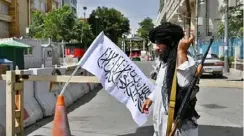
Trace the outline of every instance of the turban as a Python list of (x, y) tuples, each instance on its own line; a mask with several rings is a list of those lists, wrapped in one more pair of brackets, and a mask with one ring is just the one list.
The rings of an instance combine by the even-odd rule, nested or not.
[(153, 43), (157, 43), (164, 44), (168, 46), (174, 46), (184, 37), (184, 33), (183, 29), (179, 26), (175, 24), (173, 24), (169, 22), (165, 22), (155, 28), (149, 32), (149, 40)]

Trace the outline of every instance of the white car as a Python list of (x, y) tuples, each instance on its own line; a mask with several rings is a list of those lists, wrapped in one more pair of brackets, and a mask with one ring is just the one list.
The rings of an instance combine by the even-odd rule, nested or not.
[[(203, 76), (205, 74), (210, 74), (216, 76), (221, 77), (223, 76), (224, 62), (219, 59), (219, 57), (215, 54), (208, 54), (205, 60), (203, 68), (203, 74), (202, 72)], [(198, 63), (200, 63), (203, 56), (204, 55), (201, 54), (197, 55), (196, 60), (197, 58)]]

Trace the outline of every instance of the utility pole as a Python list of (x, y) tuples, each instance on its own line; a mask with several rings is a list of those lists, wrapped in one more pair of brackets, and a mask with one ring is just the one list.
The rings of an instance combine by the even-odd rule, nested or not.
[(187, 14), (188, 19), (187, 17), (188, 28), (187, 35), (188, 36), (190, 37), (191, 27), (191, 11), (190, 0), (186, 0), (186, 4)]
[(224, 70), (225, 72), (229, 72), (228, 57), (228, 38), (229, 40), (228, 35), (228, 12), (229, 0), (225, 0), (226, 4), (225, 11), (224, 22), (225, 22), (224, 26), (225, 24), (225, 28), (224, 31), (225, 29), (224, 36), (225, 34), (224, 39), (224, 44), (225, 42), (224, 51), (225, 55), (224, 60)]
[(196, 16), (195, 14), (196, 20), (195, 26), (196, 24), (195, 29), (195, 37), (196, 35), (195, 40), (195, 45), (194, 49), (195, 55), (198, 54), (198, 19), (199, 5), (199, 0), (197, 0), (195, 1), (196, 5), (195, 8), (196, 6), (195, 12), (196, 10)]
[(96, 14), (95, 18), (96, 24), (96, 35), (98, 35), (98, 18), (99, 18)]
[[(84, 19), (82, 23), (82, 29), (81, 40), (81, 44), (83, 44), (84, 28), (85, 24), (84, 23), (86, 20), (86, 13), (87, 7), (85, 6), (83, 7), (84, 13)], [(84, 49), (87, 50), (87, 45), (84, 45)]]
[(85, 5), (83, 8), (84, 12), (83, 15), (84, 13), (84, 19), (86, 19), (86, 13), (87, 7)]
[(66, 65), (65, 56), (65, 51), (64, 44), (64, 40), (62, 40), (62, 46), (63, 58), (63, 65)]

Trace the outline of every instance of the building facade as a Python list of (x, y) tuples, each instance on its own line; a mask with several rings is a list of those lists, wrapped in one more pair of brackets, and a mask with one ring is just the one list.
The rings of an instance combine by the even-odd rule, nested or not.
[(72, 9), (74, 15), (77, 16), (77, 0), (62, 0), (62, 5), (69, 5)]
[(0, 37), (5, 38), (15, 35), (19, 35), (19, 29), (18, 22), (19, 18), (18, 14), (17, 10), (18, 12), (17, 0), (0, 0), (0, 33)]
[(16, 37), (20, 37), (25, 35), (26, 34), (26, 30), (30, 24), (31, 22), (32, 11), (36, 10), (40, 11), (45, 12), (51, 11), (53, 9), (58, 8), (62, 6), (62, 1), (60, 0), (0, 0), (0, 38)]
[[(205, 51), (208, 44), (208, 40), (209, 36), (217, 36), (215, 40), (215, 41), (211, 47), (209, 52), (217, 55), (220, 57), (224, 56), (225, 48), (226, 43), (224, 42), (224, 38), (218, 36), (217, 37), (218, 26), (220, 22), (224, 23), (225, 21), (224, 14), (224, 10), (226, 6), (225, 0), (190, 0), (191, 10), (191, 29), (194, 33), (197, 27), (198, 32), (197, 36), (198, 36), (195, 42), (197, 42), (197, 47), (193, 47), (195, 48), (189, 50), (193, 52), (191, 53), (197, 52), (201, 54)], [(161, 21), (168, 21), (182, 26), (185, 32), (187, 28), (186, 19), (188, 18), (186, 14), (187, 10), (186, 9), (186, 0), (160, 0), (160, 7), (157, 19), (155, 21), (155, 26), (160, 25)], [(237, 58), (243, 58), (243, 44), (243, 38), (237, 38), (235, 39), (229, 40), (227, 50), (228, 48), (228, 56), (234, 56)], [(234, 6), (239, 5), (244, 1), (238, 0), (229, 0), (228, 7), (236, 7)]]
[[(198, 37), (203, 39), (207, 36), (211, 36), (216, 35), (216, 34), (218, 27), (219, 22), (223, 21), (223, 15), (221, 12), (221, 8), (222, 10), (225, 5), (225, 4), (224, 0), (188, 0), (190, 1), (191, 9), (191, 30), (193, 30), (194, 31), (197, 26), (198, 28)], [(160, 24), (162, 20), (167, 21), (168, 21), (181, 25), (185, 30), (186, 28), (186, 19), (188, 18), (186, 14), (187, 11), (185, 5), (186, 0), (160, 0), (160, 7), (158, 16), (155, 22), (156, 26)], [(236, 0), (229, 0), (229, 5), (235, 5)], [(196, 9), (198, 9), (198, 14), (196, 11)], [(198, 17), (197, 19), (196, 14), (197, 13)], [(196, 23), (197, 21), (197, 25), (196, 27)], [(198, 4), (195, 3), (198, 2)]]

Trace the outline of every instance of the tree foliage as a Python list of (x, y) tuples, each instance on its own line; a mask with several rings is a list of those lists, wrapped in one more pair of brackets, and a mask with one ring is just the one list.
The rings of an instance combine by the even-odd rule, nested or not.
[(77, 41), (81, 41), (83, 44), (88, 45), (91, 43), (94, 38), (94, 36), (91, 30), (90, 26), (86, 21), (76, 20), (74, 26), (73, 25), (72, 35), (72, 39), (73, 39)]
[(33, 12), (32, 13), (32, 23), (30, 25), (30, 30), (29, 34), (31, 37), (40, 38), (42, 37), (42, 31), (44, 28), (44, 20), (46, 15), (43, 13), (39, 11), (35, 11)]
[[(229, 38), (233, 39), (234, 38), (238, 37), (242, 37), (243, 35), (243, 5), (244, 4), (240, 3), (237, 6), (233, 7), (229, 7), (228, 22), (228, 34)], [(223, 37), (224, 33), (224, 23), (222, 22), (221, 21), (218, 25), (218, 29), (217, 34), (218, 36)], [(223, 10), (222, 12), (224, 12)]]
[(147, 42), (145, 44), (147, 45), (149, 41), (149, 33), (154, 27), (154, 26), (153, 22), (151, 18), (148, 17), (146, 18), (139, 23), (140, 27), (137, 31), (138, 35), (143, 38), (145, 38), (143, 39)]
[(114, 42), (117, 44), (119, 38), (125, 33), (129, 33), (130, 27), (128, 18), (124, 17), (124, 15), (120, 12), (113, 8), (101, 7), (99, 7), (95, 10), (93, 10), (88, 19), (88, 21), (91, 26), (93, 34), (96, 36), (102, 31)]
[(48, 13), (44, 21), (44, 26), (43, 35), (44, 37), (48, 37), (55, 41), (59, 41), (63, 40), (68, 41), (71, 39), (73, 26), (75, 25), (75, 22), (76, 18), (72, 12), (71, 8), (68, 6), (66, 5), (61, 8), (59, 8)]
[(82, 42), (88, 44), (93, 40), (94, 36), (93, 36), (89, 25), (87, 22), (79, 20), (72, 12), (72, 10), (69, 6), (65, 5), (61, 8), (59, 8), (47, 13), (42, 13), (38, 11), (33, 12), (32, 22), (30, 28), (30, 36), (36, 38), (51, 38), (51, 40), (56, 41), (63, 41), (61, 40), (68, 41), (74, 40), (77, 41), (81, 41), (81, 37), (82, 39), (83, 37)]

